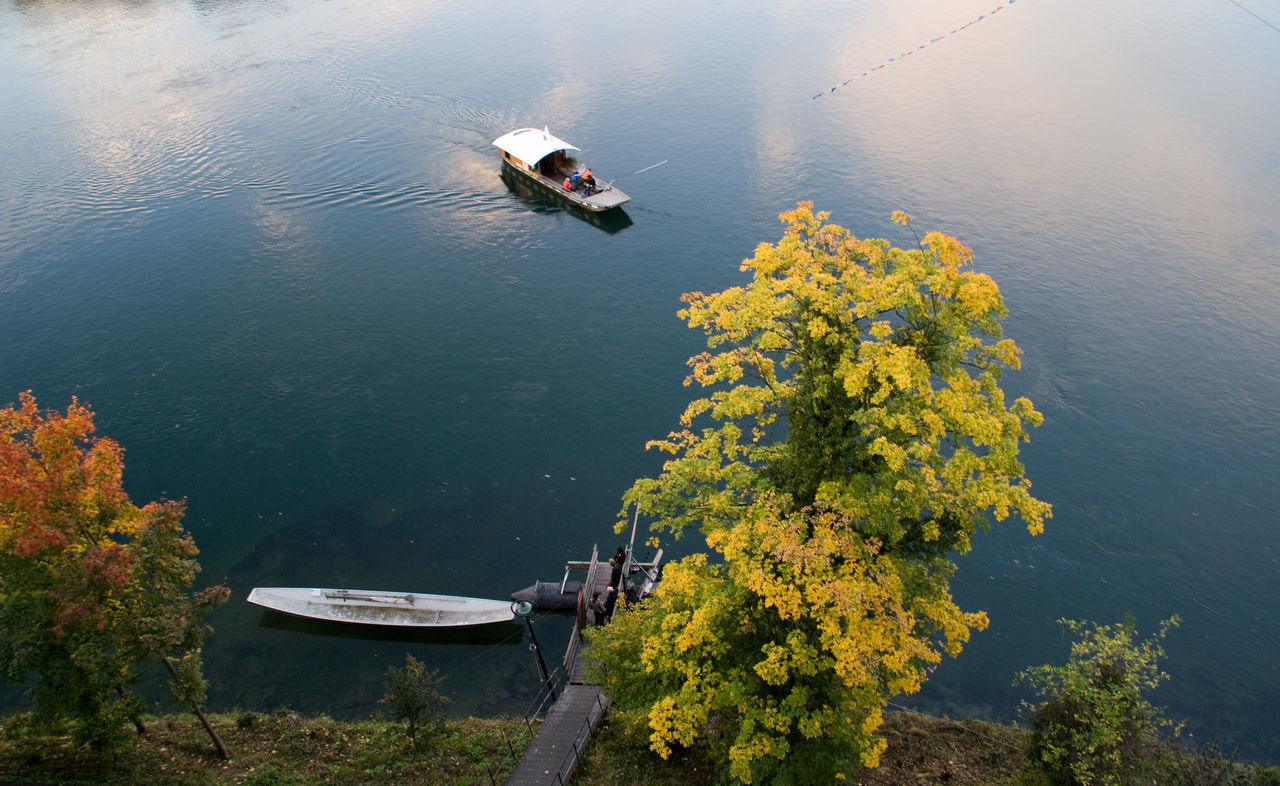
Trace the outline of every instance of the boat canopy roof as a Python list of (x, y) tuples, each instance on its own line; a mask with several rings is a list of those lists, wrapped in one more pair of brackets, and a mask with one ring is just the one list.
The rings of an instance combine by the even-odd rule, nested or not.
[(501, 136), (492, 142), (495, 146), (527, 164), (535, 164), (547, 155), (560, 150), (578, 150), (580, 149), (552, 135), (545, 129), (523, 128), (515, 130)]

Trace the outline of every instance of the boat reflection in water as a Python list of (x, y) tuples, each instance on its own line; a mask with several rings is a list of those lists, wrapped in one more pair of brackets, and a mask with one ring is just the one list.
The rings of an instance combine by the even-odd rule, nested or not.
[(504, 161), (501, 170), (501, 178), (511, 192), (518, 196), (533, 208), (535, 212), (566, 212), (591, 224), (609, 233), (613, 234), (633, 225), (633, 219), (621, 208), (614, 208), (600, 212), (590, 212), (576, 206), (541, 188), (512, 169), (511, 165)]
[(519, 645), (523, 628), (516, 627), (515, 618), (511, 622), (478, 626), (450, 628), (418, 628), (351, 624), (300, 617), (269, 609), (264, 609), (258, 623), (259, 627), (288, 632), (336, 638), (427, 644), (491, 645), (507, 643)]

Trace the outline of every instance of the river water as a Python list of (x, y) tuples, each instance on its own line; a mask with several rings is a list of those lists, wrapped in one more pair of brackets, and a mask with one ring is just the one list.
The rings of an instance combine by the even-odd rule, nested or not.
[[(241, 601), (253, 585), (347, 586), (496, 597), (560, 571), (596, 544), (611, 552), (620, 492), (661, 463), (642, 446), (672, 427), (687, 398), (684, 360), (702, 345), (676, 317), (680, 293), (741, 283), (738, 262), (781, 231), (775, 215), (805, 198), (860, 235), (912, 242), (888, 217), (894, 209), (965, 241), (1002, 288), (1025, 363), (1005, 389), (1031, 398), (1047, 418), (1023, 453), (1036, 493), (1056, 506), (1044, 536), (1010, 522), (977, 539), (954, 584), (962, 606), (988, 610), (993, 623), (906, 705), (932, 712), (1013, 719), (1026, 690), (1010, 685), (1017, 670), (1067, 656), (1058, 617), (1115, 621), (1132, 612), (1145, 632), (1174, 612), (1184, 620), (1168, 641), (1170, 683), (1155, 696), (1196, 735), (1253, 758), (1280, 759), (1280, 568), (1277, 551), (1280, 319), (1280, 0), (1018, 1), (991, 15), (995, 0), (857, 0), (736, 4), (301, 0), (2, 0), (0, 25), (0, 402), (32, 388), (43, 405), (64, 407), (73, 394), (96, 408), (100, 430), (126, 447), (126, 485), (136, 501), (185, 496), (208, 581), (228, 581), (236, 599), (215, 614), (206, 655), (215, 709), (292, 707), (352, 718), (376, 712), (385, 670), (409, 652), (440, 670), (458, 712), (522, 712), (538, 682), (521, 626), (454, 636), (360, 638), (281, 623)], [(584, 148), (583, 159), (633, 197), (623, 220), (602, 227), (504, 184), (491, 140), (519, 125), (546, 126)], [(567, 617), (544, 614), (534, 624), (551, 659), (567, 638)]]

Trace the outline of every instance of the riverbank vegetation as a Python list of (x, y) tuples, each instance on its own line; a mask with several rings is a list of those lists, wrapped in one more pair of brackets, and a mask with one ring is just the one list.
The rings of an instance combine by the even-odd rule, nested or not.
[[(446, 719), (437, 675), (408, 655), (404, 667), (388, 669), (384, 719), (346, 722), (323, 717), (303, 717), (291, 711), (226, 713), (207, 718), (218, 739), (226, 741), (230, 758), (219, 757), (191, 716), (140, 717), (138, 727), (147, 731), (107, 750), (76, 739), (73, 718), (56, 725), (27, 713), (0, 719), (0, 782), (79, 784), (233, 784), (295, 786), (306, 784), (498, 784), (504, 781), (537, 730), (537, 722), (522, 718)], [(1211, 745), (1197, 747), (1164, 718), (1164, 710), (1151, 704), (1145, 694), (1163, 680), (1161, 642), (1177, 621), (1171, 618), (1150, 639), (1140, 640), (1132, 620), (1109, 626), (1062, 620), (1076, 638), (1066, 664), (1035, 666), (1017, 677), (1036, 686), (1041, 701), (1024, 706), (1032, 729), (973, 720), (955, 721), (898, 709), (884, 713), (877, 732), (885, 742), (875, 767), (856, 769), (835, 781), (878, 786), (918, 783), (1027, 786), (1165, 784), (1236, 786), (1280, 786), (1280, 768), (1238, 763)], [(713, 740), (672, 748), (661, 758), (652, 750), (645, 712), (628, 711), (615, 703), (585, 753), (574, 781), (585, 786), (699, 786), (737, 781)], [(1162, 739), (1158, 732), (1173, 729), (1174, 739)]]
[[(189, 786), (305, 786), (335, 784), (394, 786), (501, 785), (528, 739), (523, 719), (450, 719), (432, 739), (411, 743), (403, 723), (381, 720), (345, 722), (282, 711), (267, 714), (250, 712), (211, 714), (209, 719), (228, 746), (230, 759), (219, 759), (196, 720), (190, 716), (145, 716), (148, 731), (107, 759), (74, 742), (67, 733), (34, 733), (29, 727), (29, 715), (0, 719), (0, 782), (108, 786)], [(879, 731), (888, 742), (876, 769), (854, 773), (844, 782), (866, 786), (900, 786), (904, 784), (954, 784), (958, 786), (1037, 786), (1048, 782), (1025, 767), (1032, 731), (974, 720), (954, 721), (889, 710)], [(581, 786), (708, 786), (722, 782), (706, 750), (683, 748), (664, 761), (648, 750), (647, 740), (633, 732), (634, 725), (612, 713), (589, 747), (573, 782)], [(1239, 763), (1213, 749), (1194, 751), (1157, 743), (1144, 783), (1280, 786), (1280, 769)]]
[[(1030, 759), (1034, 751), (1032, 730), (977, 720), (955, 720), (935, 718), (904, 711), (887, 711), (879, 731), (887, 742), (876, 769), (859, 771), (840, 782), (865, 786), (902, 786), (906, 784), (948, 784), (952, 786), (1046, 786), (1072, 782), (1048, 780)], [(614, 786), (621, 784), (652, 786), (708, 786), (724, 782), (716, 776), (717, 766), (705, 751), (683, 750), (664, 761), (649, 752), (646, 738), (634, 734), (635, 724), (614, 715), (596, 737), (574, 782), (584, 786)], [(1116, 782), (1123, 784), (1160, 784), (1170, 786), (1280, 786), (1280, 768), (1239, 762), (1211, 745), (1200, 749), (1157, 741), (1148, 748), (1144, 766)]]

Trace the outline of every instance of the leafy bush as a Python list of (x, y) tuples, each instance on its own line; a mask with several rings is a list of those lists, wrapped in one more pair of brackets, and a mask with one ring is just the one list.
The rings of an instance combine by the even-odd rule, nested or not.
[(406, 653), (405, 668), (390, 667), (387, 673), (386, 694), (380, 702), (390, 705), (393, 717), (408, 722), (407, 733), (416, 748), (419, 741), (417, 735), (419, 728), (425, 729), (431, 739), (437, 738), (442, 730), (446, 719), (445, 709), (452, 701), (440, 694), (439, 687), (442, 681), (436, 670), (427, 670), (424, 664)]
[(1053, 784), (1123, 784), (1141, 777), (1151, 766), (1150, 750), (1161, 729), (1180, 730), (1143, 696), (1169, 677), (1158, 665), (1165, 653), (1160, 643), (1179, 620), (1176, 615), (1162, 622), (1156, 636), (1140, 642), (1132, 618), (1110, 626), (1065, 619), (1059, 621), (1079, 639), (1072, 644), (1070, 660), (1063, 666), (1041, 665), (1020, 672), (1017, 681), (1029, 683), (1036, 689), (1043, 703), (1027, 706), (1033, 711), (1034, 729), (1027, 763)]

